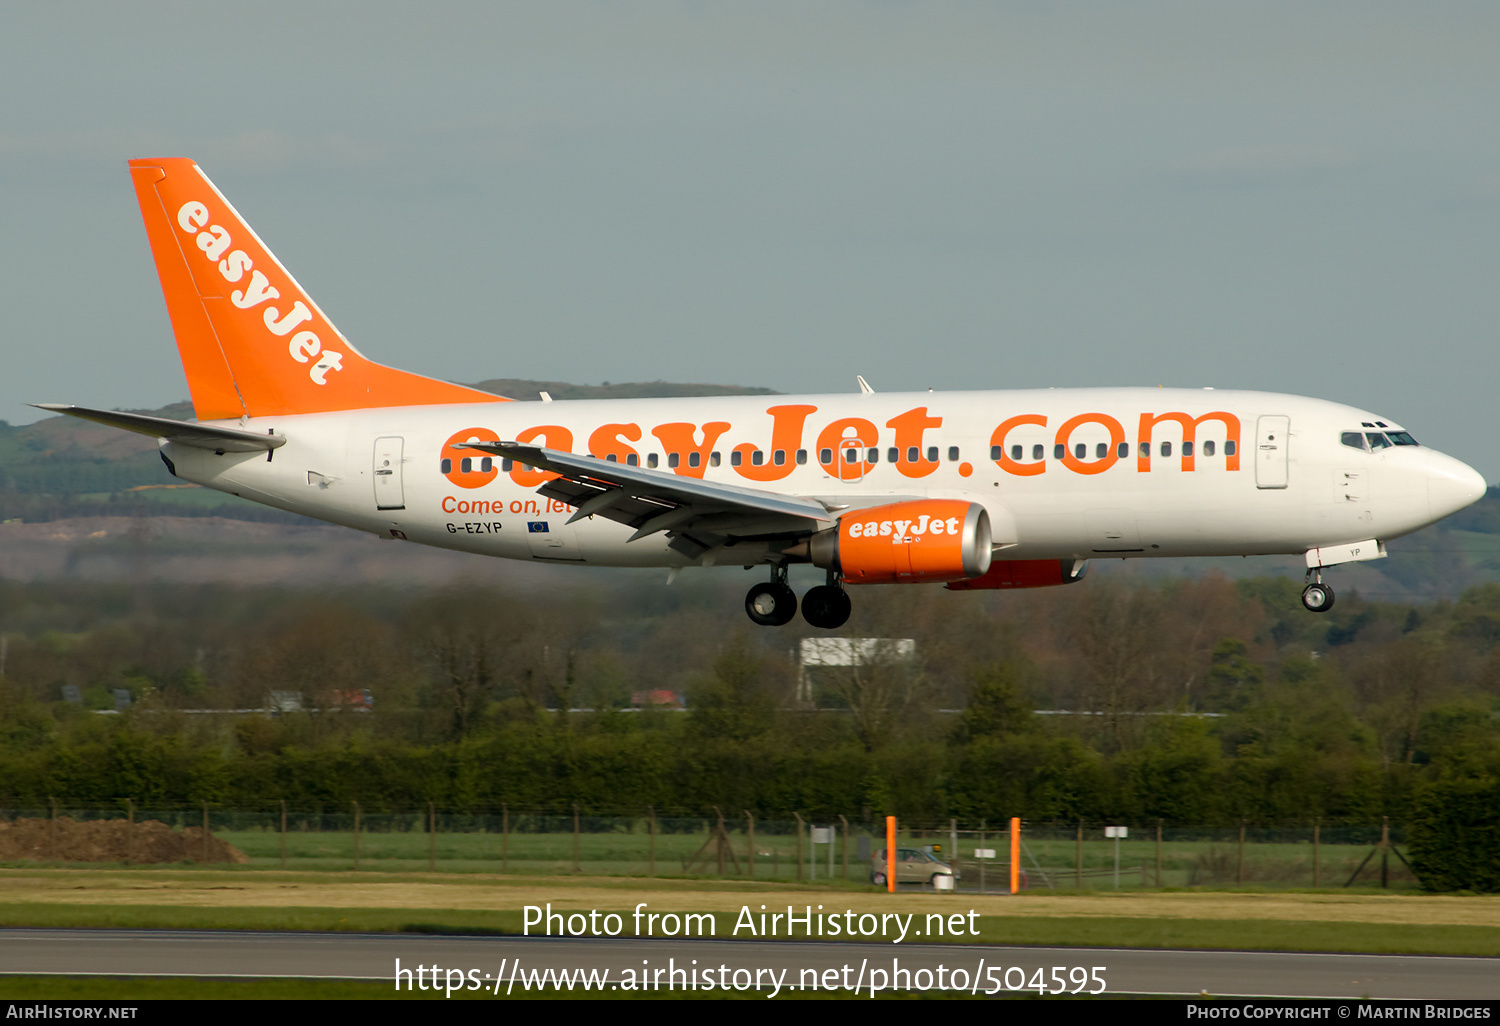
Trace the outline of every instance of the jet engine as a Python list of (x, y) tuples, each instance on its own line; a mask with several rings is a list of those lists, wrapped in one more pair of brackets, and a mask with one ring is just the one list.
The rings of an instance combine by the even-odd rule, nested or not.
[(846, 584), (905, 583), (960, 581), (983, 575), (990, 568), (992, 547), (990, 521), (984, 506), (961, 500), (928, 499), (905, 502), (850, 511), (841, 518), (837, 527), (812, 536), (808, 552), (814, 565), (837, 572)]

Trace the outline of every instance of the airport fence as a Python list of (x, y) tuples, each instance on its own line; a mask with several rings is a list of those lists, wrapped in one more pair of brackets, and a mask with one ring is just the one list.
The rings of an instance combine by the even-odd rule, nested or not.
[[(601, 815), (508, 808), (455, 811), (430, 806), (399, 811), (365, 811), (358, 805), (300, 808), (275, 803), (256, 809), (187, 806), (151, 809), (125, 799), (115, 808), (58, 799), (0, 807), (0, 864), (224, 864), (231, 849), (240, 868), (291, 870), (690, 877), (869, 884), (885, 845), (884, 818), (761, 819), (750, 813), (695, 815), (644, 809), (634, 814)], [(1308, 823), (1279, 826), (1179, 826), (1157, 822), (1126, 824), (1025, 822), (1018, 834), (1021, 887), (1061, 890), (1246, 887), (1259, 888), (1415, 887), (1417, 883), (1405, 863), (1401, 825)], [(958, 890), (1000, 892), (1009, 890), (1011, 841), (1008, 825), (898, 823), (898, 845), (951, 865)], [(184, 837), (181, 845), (161, 847), (141, 838), (168, 828)], [(919, 876), (945, 876), (942, 865), (913, 857)], [(1124, 829), (1124, 837), (1106, 837), (1106, 826)]]

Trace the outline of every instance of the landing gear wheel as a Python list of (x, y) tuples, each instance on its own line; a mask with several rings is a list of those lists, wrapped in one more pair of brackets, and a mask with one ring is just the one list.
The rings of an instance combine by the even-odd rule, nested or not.
[(765, 626), (782, 626), (791, 621), (796, 614), (797, 602), (795, 594), (789, 586), (779, 581), (758, 583), (747, 592), (745, 603), (747, 613), (754, 623)]
[(811, 626), (823, 629), (836, 629), (846, 623), (851, 613), (852, 603), (844, 589), (831, 585), (820, 585), (809, 589), (805, 594), (802, 601), (802, 615)]
[(1331, 609), (1335, 602), (1335, 594), (1331, 586), (1318, 582), (1307, 585), (1304, 589), (1301, 596), (1302, 603), (1307, 610), (1317, 613), (1324, 613)]

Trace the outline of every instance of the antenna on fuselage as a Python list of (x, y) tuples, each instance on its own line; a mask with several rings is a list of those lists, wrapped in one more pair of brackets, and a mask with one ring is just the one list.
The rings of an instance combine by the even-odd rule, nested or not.
[(856, 375), (857, 382), (859, 386), (861, 393), (867, 395), (874, 394), (874, 390), (863, 377), (862, 375)]

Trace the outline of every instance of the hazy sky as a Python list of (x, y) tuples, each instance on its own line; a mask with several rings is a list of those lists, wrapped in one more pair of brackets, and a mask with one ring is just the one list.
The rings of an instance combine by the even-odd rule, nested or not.
[(859, 372), (878, 389), (1148, 384), (1258, 388), (1315, 395), (1372, 408), (1500, 481), (1500, 448), (1490, 443), (1500, 312), (1500, 3), (1304, 3), (698, 2), (88, 4), (4, 2), (0, 15), (0, 330), (8, 365), (0, 381), (0, 418), (29, 422), (32, 400), (147, 408), (187, 396), (124, 161), (141, 155), (194, 157), (352, 341), (373, 359), (447, 379), (675, 380), (763, 385), (783, 391), (850, 391)]

